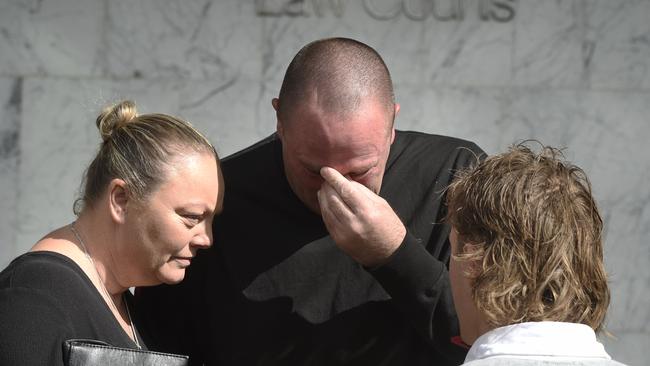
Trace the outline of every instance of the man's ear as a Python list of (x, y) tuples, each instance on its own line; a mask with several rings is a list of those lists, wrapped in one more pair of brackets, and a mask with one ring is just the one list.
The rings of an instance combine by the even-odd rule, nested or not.
[(111, 219), (116, 223), (123, 224), (125, 221), (129, 197), (126, 183), (121, 179), (114, 178), (110, 181), (108, 187), (108, 202), (110, 210)]
[(276, 132), (281, 141), (282, 141), (284, 136), (284, 132), (282, 124), (280, 120), (278, 111), (279, 109), (279, 99), (277, 98), (273, 98), (272, 101), (272, 105), (274, 109), (276, 112)]
[(400, 105), (397, 103), (394, 104), (395, 112), (394, 110), (393, 126), (391, 129), (391, 138), (390, 143), (391, 145), (394, 141), (395, 137), (395, 133), (394, 122), (400, 110)]
[(277, 120), (276, 127), (276, 132), (278, 136), (281, 141), (284, 141), (284, 131), (283, 126), (280, 120)]

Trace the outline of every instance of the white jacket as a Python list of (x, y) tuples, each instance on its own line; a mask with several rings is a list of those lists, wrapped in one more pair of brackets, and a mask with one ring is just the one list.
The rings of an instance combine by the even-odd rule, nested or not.
[(618, 365), (622, 364), (612, 360), (605, 350), (603, 345), (596, 339), (595, 333), (589, 326), (582, 324), (559, 322), (526, 322), (493, 329), (479, 337), (471, 347), (465, 360), (465, 364), (473, 366), (504, 365)]

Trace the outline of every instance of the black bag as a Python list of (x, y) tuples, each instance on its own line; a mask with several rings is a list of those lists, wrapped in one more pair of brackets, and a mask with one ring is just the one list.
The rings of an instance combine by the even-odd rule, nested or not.
[(63, 347), (64, 365), (69, 366), (88, 366), (92, 365), (115, 366), (121, 365), (154, 366), (188, 366), (188, 356), (156, 352), (145, 350), (115, 347), (101, 341), (80, 339), (71, 339), (64, 342)]

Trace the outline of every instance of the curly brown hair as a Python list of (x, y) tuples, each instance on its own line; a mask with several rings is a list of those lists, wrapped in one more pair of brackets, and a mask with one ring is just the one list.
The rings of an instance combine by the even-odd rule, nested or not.
[(601, 331), (610, 297), (603, 261), (602, 236), (602, 220), (591, 192), (591, 185), (583, 170), (565, 161), (560, 150), (542, 146), (538, 154), (523, 143), (510, 148), (508, 152), (490, 157), (471, 168), (459, 172), (447, 191), (448, 221), (459, 233), (459, 253), (454, 253), (454, 259), (470, 261), (468, 275), (472, 282), (472, 296), (476, 306), (490, 326), (497, 327), (529, 321), (560, 321), (586, 324), (597, 331)]

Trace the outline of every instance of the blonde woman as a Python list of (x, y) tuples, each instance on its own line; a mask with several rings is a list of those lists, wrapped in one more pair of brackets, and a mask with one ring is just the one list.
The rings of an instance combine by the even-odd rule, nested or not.
[(63, 365), (62, 344), (68, 339), (90, 339), (125, 348), (147, 348), (132, 319), (130, 287), (180, 283), (197, 250), (210, 247), (212, 241), (211, 222), (221, 209), (223, 186), (218, 157), (212, 145), (188, 123), (172, 116), (161, 114), (138, 115), (133, 102), (125, 101), (103, 111), (96, 120), (102, 140), (101, 147), (86, 172), (83, 196), (76, 206), (77, 221), (51, 232), (35, 244), (29, 252), (15, 259), (0, 275), (0, 365)]
[(621, 365), (612, 360), (595, 336), (602, 328), (610, 297), (603, 261), (602, 222), (585, 173), (579, 168), (563, 161), (558, 150), (544, 146), (538, 154), (524, 145), (518, 145), (506, 153), (488, 158), (474, 167), (461, 172), (447, 192), (448, 220), (452, 227), (450, 238), (452, 253), (449, 270), (453, 297), (460, 324), (460, 335), (463, 341), (471, 346), (465, 362), (470, 365)]

